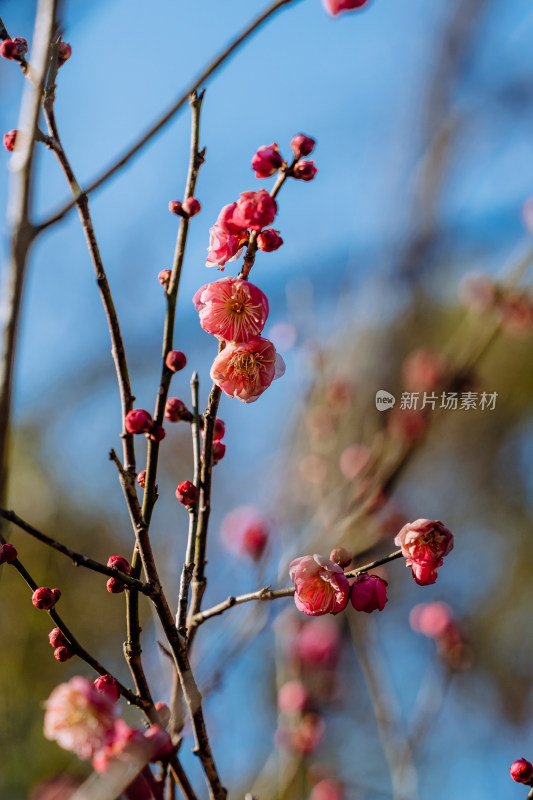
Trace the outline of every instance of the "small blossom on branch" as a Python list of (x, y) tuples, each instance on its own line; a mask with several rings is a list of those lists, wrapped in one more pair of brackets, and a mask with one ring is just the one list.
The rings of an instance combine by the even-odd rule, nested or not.
[(533, 764), (524, 758), (521, 758), (512, 763), (510, 770), (510, 774), (513, 780), (518, 783), (524, 784), (529, 786), (533, 786)]
[(97, 691), (106, 696), (114, 703), (116, 703), (120, 697), (120, 693), (117, 681), (109, 673), (98, 677), (93, 683), (94, 686)]
[(20, 61), (24, 58), (28, 51), (28, 44), (27, 40), (21, 37), (15, 37), (13, 40), (7, 39), (0, 43), (0, 55), (7, 59)]
[(291, 148), (294, 154), (295, 159), (300, 159), (303, 157), (310, 155), (314, 148), (316, 142), (313, 138), (301, 133), (294, 136), (290, 143)]
[(255, 172), (256, 178), (267, 178), (272, 176), (280, 169), (284, 162), (277, 144), (274, 143), (270, 146), (260, 146), (252, 159), (252, 168)]
[(420, 585), (431, 585), (437, 580), (437, 570), (443, 563), (443, 559), (453, 548), (453, 535), (441, 522), (427, 519), (420, 519), (407, 524), (400, 530), (393, 542), (402, 549), (402, 553), (406, 560), (406, 566), (411, 566), (414, 580)]
[(183, 352), (179, 351), (172, 350), (167, 353), (165, 360), (165, 365), (173, 372), (177, 372), (183, 370), (187, 363), (186, 355)]
[(298, 180), (309, 181), (313, 180), (318, 170), (313, 161), (308, 161), (302, 160), (297, 162), (292, 171), (292, 177)]
[(198, 496), (198, 489), (191, 481), (187, 480), (181, 482), (176, 489), (176, 497), (178, 501), (187, 507), (193, 506), (196, 504)]
[(0, 565), (6, 563), (10, 563), (17, 559), (18, 555), (17, 550), (13, 544), (5, 542), (7, 543), (0, 545)]
[(304, 613), (313, 616), (318, 616), (330, 613), (336, 614), (345, 609), (349, 598), (350, 586), (342, 568), (325, 557), (316, 554), (301, 557), (292, 561), (289, 567), (290, 577), (295, 586), (294, 600), (297, 608)]
[(66, 42), (60, 41), (58, 49), (58, 59), (57, 63), (59, 68), (63, 66), (70, 58), (72, 54), (72, 48), (70, 44)]
[(51, 589), (47, 587), (40, 587), (34, 591), (32, 597), (32, 603), (35, 608), (42, 610), (48, 610), (52, 608), (59, 599), (61, 595), (60, 589)]
[(167, 290), (169, 286), (172, 274), (172, 271), (169, 269), (162, 269), (158, 274), (158, 279), (161, 285)]
[(266, 228), (257, 236), (257, 243), (258, 249), (264, 252), (273, 252), (283, 245), (283, 240), (279, 234), (279, 231), (270, 228)]
[(174, 423), (181, 421), (191, 422), (193, 417), (192, 414), (181, 400), (177, 398), (168, 398), (165, 406), (165, 410), (164, 414), (167, 421)]
[(351, 598), (351, 603), (355, 610), (367, 613), (371, 613), (376, 610), (382, 611), (387, 603), (387, 582), (376, 575), (362, 574), (355, 581), (352, 587)]
[(143, 409), (134, 409), (126, 414), (124, 424), (126, 431), (131, 434), (138, 434), (149, 433), (153, 425), (153, 420), (151, 414), (147, 411)]
[(272, 381), (282, 376), (285, 370), (283, 359), (276, 352), (274, 345), (268, 340), (261, 337), (257, 337), (245, 343), (237, 343), (229, 344), (217, 355), (211, 369), (210, 375), (212, 379), (228, 396), (236, 398), (243, 402), (248, 403), (254, 402), (270, 385)]
[(261, 333), (269, 313), (269, 304), (266, 296), (259, 288), (247, 281), (231, 277), (225, 277), (200, 288), (193, 297), (193, 302), (200, 318), (200, 323), (203, 329), (219, 338), (232, 342), (247, 342)]
[(237, 202), (232, 215), (232, 223), (245, 229), (250, 229), (254, 231), (259, 231), (263, 228), (272, 224), (277, 212), (277, 204), (275, 199), (265, 190), (261, 190), (257, 192), (249, 191), (240, 194), (240, 198)]

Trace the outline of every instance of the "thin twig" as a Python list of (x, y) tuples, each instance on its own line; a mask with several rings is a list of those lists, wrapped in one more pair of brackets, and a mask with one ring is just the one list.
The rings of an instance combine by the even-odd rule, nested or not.
[(12, 510), (8, 510), (0, 509), (0, 517), (9, 521), (44, 544), (52, 548), (66, 556), (72, 560), (75, 566), (81, 566), (110, 577), (116, 578), (125, 584), (149, 596), (153, 593), (150, 585), (139, 580), (133, 578), (129, 575), (115, 568), (111, 568), (85, 555), (75, 551), (40, 531), (25, 521)]
[(11, 232), (11, 241), (6, 283), (1, 292), (4, 310), (3, 315), (4, 320), (0, 366), (0, 480), (1, 492), (5, 493), (7, 485), (7, 455), (15, 353), (23, 289), (28, 253), (36, 232), (30, 220), (30, 204), (34, 146), (36, 136), (41, 98), (48, 66), (48, 54), (54, 32), (58, 0), (39, 0), (33, 38), (34, 66), (34, 81), (25, 86), (17, 129), (24, 131), (20, 148), (11, 156), (12, 175), (7, 206), (9, 213), (9, 225)]
[[(299, 1), (297, 0), (277, 0), (262, 13), (218, 56), (214, 60), (179, 98), (134, 144), (87, 186), (82, 192), (87, 195), (101, 186), (120, 169), (148, 143), (173, 117), (186, 103), (190, 95), (208, 80), (246, 40), (272, 16), (283, 7)], [(61, 220), (75, 205), (75, 201), (70, 201), (40, 224), (37, 228), (41, 231)]]

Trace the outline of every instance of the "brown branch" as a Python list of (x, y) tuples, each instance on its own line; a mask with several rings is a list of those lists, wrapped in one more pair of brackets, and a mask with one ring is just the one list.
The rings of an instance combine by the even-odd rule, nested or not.
[(0, 485), (4, 494), (7, 486), (7, 455), (15, 354), (26, 265), (29, 250), (36, 233), (29, 216), (34, 147), (37, 130), (41, 97), (48, 65), (48, 54), (54, 31), (58, 0), (39, 0), (33, 38), (33, 51), (35, 55), (34, 81), (26, 84), (22, 100), (18, 129), (25, 132), (20, 147), (10, 159), (13, 169), (7, 206), (9, 210), (11, 238), (6, 284), (0, 293), (3, 299), (4, 321), (0, 366)]
[[(238, 596), (230, 596), (224, 601), (204, 611), (197, 612), (190, 620), (190, 624), (193, 629), (197, 627), (207, 620), (223, 613), (227, 610), (237, 605), (257, 600), (262, 601), (268, 601), (293, 596), (295, 592), (294, 587), (288, 587), (276, 590), (272, 590), (270, 586), (267, 586), (255, 591)], [(354, 578), (379, 566), (402, 557), (402, 551), (398, 550), (389, 555), (369, 563), (345, 573), (346, 578)]]
[[(202, 73), (168, 110), (125, 152), (86, 187), (83, 192), (86, 196), (101, 186), (120, 169), (148, 143), (173, 117), (186, 103), (191, 94), (207, 81), (247, 39), (272, 16), (283, 7), (295, 3), (299, 0), (277, 0), (262, 13), (239, 35), (230, 44)], [(70, 201), (44, 221), (37, 228), (41, 231), (61, 220), (74, 206), (76, 201)]]
[(125, 584), (138, 591), (149, 596), (153, 593), (150, 585), (131, 577), (131, 576), (115, 568), (108, 567), (104, 564), (75, 551), (40, 531), (25, 521), (12, 510), (8, 510), (0, 509), (0, 517), (9, 521), (33, 537), (50, 547), (63, 554), (72, 560), (75, 566), (81, 566), (110, 577), (117, 578)]

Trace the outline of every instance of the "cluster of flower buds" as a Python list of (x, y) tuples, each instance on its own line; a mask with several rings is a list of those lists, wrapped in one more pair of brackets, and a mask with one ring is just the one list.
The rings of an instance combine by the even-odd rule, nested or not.
[(26, 39), (19, 37), (14, 37), (16, 38), (3, 40), (0, 44), (0, 55), (7, 59), (21, 61), (23, 60), (28, 51), (28, 43)]
[(147, 434), (152, 441), (162, 441), (165, 437), (166, 433), (163, 427), (154, 423), (153, 419), (150, 413), (143, 409), (134, 409), (126, 414), (124, 421), (124, 426), (127, 433), (132, 434)]
[(512, 763), (510, 770), (510, 775), (515, 782), (530, 786), (533, 786), (533, 764), (524, 758), (521, 758)]
[[(123, 556), (111, 556), (107, 562), (107, 567), (116, 569), (129, 576), (131, 569), (129, 562)], [(107, 591), (111, 593), (122, 593), (125, 589), (125, 584), (118, 578), (110, 577), (106, 584)]]
[(269, 310), (268, 300), (262, 291), (248, 281), (237, 278), (227, 277), (201, 287), (194, 296), (193, 302), (199, 314), (201, 324), (204, 330), (225, 342), (225, 346), (216, 357), (211, 370), (211, 379), (228, 395), (247, 403), (254, 402), (268, 387), (273, 381), (284, 373), (285, 367), (282, 359), (271, 342), (260, 335), (266, 322)]
[(69, 642), (58, 626), (50, 631), (48, 636), (50, 645), (54, 648), (54, 658), (60, 662), (64, 662), (70, 659), (74, 655)]
[(265, 189), (257, 192), (250, 191), (241, 193), (239, 200), (223, 207), (214, 226), (210, 230), (210, 241), (206, 266), (217, 266), (223, 270), (226, 263), (236, 260), (241, 253), (244, 246), (248, 243), (251, 231), (259, 233), (273, 223), (277, 212), (277, 202)]
[(42, 610), (49, 610), (54, 607), (61, 596), (61, 591), (57, 588), (39, 587), (33, 592), (32, 599), (32, 603), (35, 608)]
[(198, 214), (201, 210), (201, 204), (196, 198), (190, 197), (181, 202), (176, 200), (170, 201), (168, 206), (170, 212), (178, 216), (188, 219)]
[[(293, 560), (289, 567), (289, 573), (295, 587), (294, 599), (297, 609), (310, 616), (320, 616), (326, 614), (336, 614), (345, 609), (350, 599), (355, 610), (370, 613), (376, 610), (382, 611), (387, 601), (387, 582), (378, 576), (365, 573), (358, 575), (351, 585), (344, 571), (351, 563), (351, 554), (343, 548), (334, 548), (329, 559), (317, 554), (304, 556)], [(407, 566), (411, 566), (415, 581), (420, 585), (429, 585), (436, 581), (438, 568), (442, 566), (443, 558), (453, 549), (453, 534), (439, 521), (420, 519), (403, 527), (394, 540), (401, 547)]]
[[(301, 158), (310, 155), (314, 148), (315, 140), (303, 134), (297, 134), (291, 141), (290, 145), (294, 155), (294, 161), (290, 168), (289, 174), (296, 179), (310, 181), (315, 177), (317, 170), (313, 161), (306, 161)], [(281, 155), (277, 143), (267, 146), (261, 146), (252, 158), (252, 167), (257, 178), (269, 178), (281, 169), (287, 170), (288, 166)]]
[(252, 507), (243, 506), (234, 509), (223, 520), (221, 526), (221, 539), (229, 550), (239, 556), (247, 556), (258, 562), (262, 556), (268, 543), (270, 528), (268, 520), (260, 511)]

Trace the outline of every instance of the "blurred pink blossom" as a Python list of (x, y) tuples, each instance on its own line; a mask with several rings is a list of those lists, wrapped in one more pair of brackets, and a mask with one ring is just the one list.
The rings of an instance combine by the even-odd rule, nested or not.
[(305, 622), (293, 636), (292, 643), (292, 654), (304, 666), (315, 668), (319, 667), (328, 668), (334, 668), (339, 658), (341, 650), (341, 636), (337, 625), (333, 620), (325, 618)]
[(437, 388), (441, 383), (445, 374), (445, 366), (443, 358), (439, 353), (427, 348), (422, 347), (411, 352), (404, 361), (402, 367), (402, 379), (406, 389), (413, 392), (429, 392)]
[(314, 786), (310, 796), (309, 800), (344, 800), (345, 796), (342, 784), (338, 781), (334, 779), (328, 778), (321, 781)]
[(258, 509), (248, 506), (242, 506), (234, 509), (223, 520), (221, 526), (222, 540), (230, 551), (236, 554), (249, 556), (255, 561), (260, 559), (268, 542), (270, 526), (266, 517)]
[(310, 696), (308, 691), (301, 681), (297, 680), (291, 680), (284, 684), (280, 689), (278, 693), (278, 706), (281, 711), (288, 715), (301, 713), (309, 703)]

